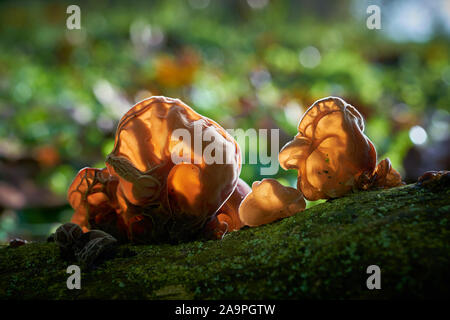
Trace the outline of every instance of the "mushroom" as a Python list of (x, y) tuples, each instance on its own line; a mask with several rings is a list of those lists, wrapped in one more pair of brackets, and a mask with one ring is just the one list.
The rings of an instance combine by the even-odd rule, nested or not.
[(80, 264), (88, 268), (92, 268), (106, 260), (112, 258), (117, 254), (118, 242), (114, 237), (107, 233), (100, 230), (91, 230), (81, 235), (74, 244), (74, 255)]
[(212, 217), (205, 227), (205, 237), (212, 239), (222, 239), (224, 235), (228, 232), (235, 231), (241, 229), (244, 225), (239, 217), (239, 207), (245, 196), (252, 190), (245, 181), (240, 178), (236, 187), (233, 193), (218, 211), (216, 215)]
[(158, 240), (179, 240), (192, 237), (200, 232), (233, 192), (237, 184), (241, 166), (240, 150), (235, 140), (221, 127), (215, 122), (199, 114), (179, 100), (165, 97), (151, 97), (136, 104), (122, 117), (117, 128), (114, 149), (106, 158), (106, 170), (88, 168), (78, 174), (69, 190), (69, 201), (76, 211), (72, 221), (86, 227), (99, 215), (98, 208), (117, 215), (115, 229), (125, 229), (128, 240), (135, 242), (146, 242)]
[(227, 227), (227, 231), (229, 232), (241, 229), (244, 225), (239, 216), (239, 207), (243, 200), (252, 189), (248, 185), (246, 182), (241, 179), (239, 179), (238, 183), (234, 191), (230, 197), (218, 211), (217, 218), (220, 223), (226, 223)]
[(75, 211), (72, 217), (71, 222), (80, 226), (85, 233), (90, 229), (101, 229), (113, 235), (123, 242), (127, 237), (125, 225), (122, 217), (116, 213), (120, 212), (116, 195), (118, 183), (118, 180), (110, 176), (106, 168), (101, 169), (91, 168), (82, 168), (79, 172), (70, 186), (68, 192), (68, 201)]
[(401, 179), (401, 176), (399, 172), (395, 170), (392, 166), (389, 158), (380, 161), (377, 166), (374, 172), (373, 179), (372, 187), (387, 188), (395, 187), (404, 184)]
[(78, 224), (72, 223), (66, 223), (58, 227), (55, 233), (55, 241), (61, 249), (66, 250), (64, 249), (70, 248), (74, 245), (76, 241), (83, 233), (83, 232), (81, 228)]
[(316, 101), (305, 113), (298, 124), (298, 134), (281, 149), (279, 156), (280, 165), (285, 169), (298, 169), (298, 182), (297, 186), (308, 200), (314, 200), (340, 197), (354, 189), (365, 189), (375, 187), (390, 187), (398, 185), (402, 182), (399, 174), (391, 167), (389, 159), (382, 160), (376, 168), (376, 161), (377, 157), (374, 145), (364, 133), (364, 121), (362, 116), (354, 107), (338, 97), (329, 97)]
[(442, 170), (440, 171), (428, 171), (426, 172), (418, 178), (418, 180), (417, 184), (421, 186), (427, 187), (431, 189), (446, 188), (450, 185), (450, 171), (446, 170)]
[(256, 181), (252, 184), (252, 190), (245, 198), (242, 202), (239, 208), (239, 215), (240, 219), (245, 225), (252, 226), (257, 226), (273, 222), (279, 219), (291, 216), (305, 209), (306, 204), (303, 195), (297, 189), (283, 186), (275, 179), (266, 178), (261, 181), (262, 182)]
[(81, 264), (89, 268), (105, 260), (114, 256), (116, 252), (118, 241), (108, 233), (98, 230), (92, 230), (84, 233), (79, 225), (74, 223), (66, 223), (57, 228), (54, 236), (54, 240), (59, 247), (61, 255), (64, 259), (71, 261), (76, 259)]

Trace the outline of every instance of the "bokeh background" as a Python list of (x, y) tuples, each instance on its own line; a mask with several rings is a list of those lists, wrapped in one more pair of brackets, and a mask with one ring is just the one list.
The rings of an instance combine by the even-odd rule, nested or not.
[[(18, 236), (28, 240), (42, 240), (62, 222), (69, 221), (72, 211), (65, 201), (66, 190), (79, 169), (87, 166), (104, 168), (104, 157), (112, 150), (115, 128), (121, 116), (136, 102), (152, 95), (163, 95), (180, 98), (200, 113), (217, 121), (225, 128), (280, 128), (280, 147), (296, 133), (296, 125), (303, 112), (317, 99), (332, 95), (340, 96), (357, 107), (366, 118), (366, 133), (376, 146), (379, 158), (388, 156), (407, 182), (414, 182), (423, 171), (434, 169), (449, 169), (450, 53), (450, 2), (445, 0), (415, 1), (349, 1), (189, 0), (167, 1), (94, 1), (77, 3), (81, 9), (81, 30), (66, 30), (66, 7), (74, 2), (53, 1), (37, 2), (0, 1), (0, 244)], [(380, 5), (382, 30), (368, 30), (366, 9), (371, 4)], [(241, 177), (249, 183), (261, 179), (259, 165), (244, 165)], [(280, 170), (276, 178), (295, 187), (297, 174)]]

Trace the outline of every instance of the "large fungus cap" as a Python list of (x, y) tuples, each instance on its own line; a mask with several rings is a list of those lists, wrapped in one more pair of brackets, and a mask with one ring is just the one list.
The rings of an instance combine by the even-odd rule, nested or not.
[[(215, 213), (231, 194), (235, 188), (240, 171), (240, 149), (232, 137), (215, 122), (197, 113), (180, 100), (163, 97), (152, 97), (137, 104), (122, 117), (117, 129), (114, 149), (105, 162), (111, 175), (119, 179), (119, 187), (123, 192), (127, 201), (135, 205), (146, 205), (158, 202), (170, 207), (171, 211), (193, 215)], [(217, 146), (223, 146), (222, 163), (212, 163), (203, 155), (211, 150), (211, 140)], [(187, 141), (183, 141), (186, 137), (175, 139), (172, 135), (176, 129), (185, 129), (179, 132), (188, 134)], [(184, 160), (174, 164), (175, 155)], [(202, 139), (202, 135), (209, 137), (209, 141)], [(165, 197), (169, 196), (170, 206)]]
[(364, 134), (364, 120), (360, 113), (351, 105), (337, 97), (329, 97), (317, 101), (308, 109), (301, 119), (298, 126), (298, 133), (293, 140), (284, 146), (280, 152), (279, 157), (280, 165), (285, 169), (298, 169), (298, 187), (309, 201), (324, 198), (333, 198), (342, 196), (352, 189), (361, 174), (372, 175), (376, 164), (376, 152), (372, 143)]
[(291, 216), (305, 209), (306, 204), (303, 196), (297, 189), (283, 186), (276, 179), (269, 179), (265, 178), (261, 182), (255, 181), (252, 185), (252, 190), (245, 198), (242, 202), (239, 208), (239, 215), (240, 219), (245, 225), (252, 226), (257, 226), (273, 222), (279, 219)]

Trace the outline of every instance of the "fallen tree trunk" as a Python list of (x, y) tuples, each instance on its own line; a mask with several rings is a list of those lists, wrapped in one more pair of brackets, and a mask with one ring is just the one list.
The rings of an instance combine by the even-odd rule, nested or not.
[[(222, 241), (199, 241), (174, 245), (126, 245), (121, 247), (121, 252), (133, 251), (134, 255), (123, 254), (91, 271), (81, 270), (81, 290), (68, 290), (66, 284), (68, 263), (61, 259), (55, 243), (34, 243), (17, 248), (0, 248), (0, 298), (29, 299), (77, 299), (81, 298), (122, 299), (230, 299), (375, 298), (428, 298), (449, 296), (450, 238), (450, 191), (447, 180), (426, 186), (412, 185), (386, 190), (355, 193), (342, 198), (320, 204), (289, 218), (261, 227), (244, 229), (227, 235)], [(381, 271), (381, 289), (369, 290), (366, 285), (369, 265), (378, 265)]]

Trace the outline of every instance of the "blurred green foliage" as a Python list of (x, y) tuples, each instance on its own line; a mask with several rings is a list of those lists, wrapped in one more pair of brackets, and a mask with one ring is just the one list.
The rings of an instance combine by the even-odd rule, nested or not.
[[(403, 172), (403, 158), (413, 144), (409, 136), (411, 126), (430, 126), (431, 116), (439, 109), (441, 115), (448, 116), (450, 97), (449, 39), (445, 32), (437, 32), (425, 42), (395, 42), (381, 31), (367, 29), (365, 8), (354, 13), (354, 2), (348, 1), (310, 4), (293, 1), (270, 1), (264, 8), (255, 9), (248, 5), (259, 1), (190, 1), (156, 1), (127, 3), (101, 1), (81, 3), (81, 30), (67, 30), (66, 23), (68, 2), (1, 2), (0, 7), (0, 159), (6, 163), (28, 158), (37, 163), (38, 169), (28, 178), (40, 188), (48, 189), (57, 196), (64, 197), (68, 186), (78, 170), (85, 166), (103, 167), (104, 156), (112, 150), (115, 127), (122, 114), (136, 102), (151, 95), (162, 95), (179, 98), (200, 113), (213, 119), (226, 128), (281, 128), (281, 146), (295, 134), (298, 120), (307, 107), (317, 99), (336, 94), (356, 106), (366, 118), (366, 134), (374, 141), (380, 158), (388, 155), (396, 168)], [(259, 166), (243, 164), (242, 177), (249, 183), (262, 178), (259, 174)], [(280, 170), (277, 176), (284, 183), (295, 185), (296, 173)], [(0, 240), (5, 239), (6, 228), (0, 218)], [(55, 220), (67, 219), (67, 207), (61, 206), (62, 213)], [(26, 208), (14, 211), (20, 214), (32, 214)]]

